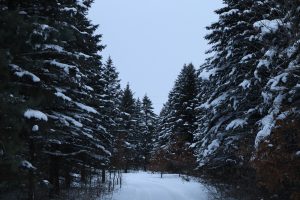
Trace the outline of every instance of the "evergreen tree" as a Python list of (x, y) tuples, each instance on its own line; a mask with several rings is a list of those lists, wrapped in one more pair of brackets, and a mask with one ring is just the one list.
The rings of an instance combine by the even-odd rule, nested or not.
[[(230, 0), (225, 2), (226, 6), (216, 12), (220, 17), (218, 22), (209, 27), (211, 33), (206, 37), (213, 46), (210, 52), (215, 52), (216, 55), (212, 58), (208, 59), (206, 64), (202, 68), (200, 72), (200, 77), (204, 85), (203, 88), (208, 91), (200, 94), (198, 123), (197, 140), (200, 165), (210, 164), (221, 167), (234, 165), (238, 162), (240, 166), (246, 166), (252, 155), (253, 147), (253, 134), (249, 134), (249, 130), (254, 132), (257, 128), (256, 123), (261, 114), (257, 106), (262, 99), (258, 98), (261, 92), (261, 82), (257, 80), (255, 68), (253, 66), (257, 64), (257, 59), (263, 55), (261, 51), (263, 45), (257, 36), (256, 31), (253, 25), (257, 20), (262, 18), (264, 14), (268, 13), (270, 8), (258, 2), (247, 0), (240, 1)], [(238, 150), (243, 152), (243, 156), (240, 156)], [(209, 82), (206, 79), (210, 73)]]
[[(101, 105), (102, 115), (102, 119), (104, 126), (108, 132), (113, 136), (112, 140), (113, 144), (112, 145), (114, 149), (117, 149), (117, 140), (119, 132), (120, 126), (120, 116), (121, 118), (120, 108), (122, 93), (118, 72), (117, 72), (115, 67), (111, 58), (109, 57), (106, 63), (103, 67), (102, 76), (102, 80), (104, 83), (103, 93), (99, 97), (102, 103)], [(113, 156), (111, 160), (111, 165), (116, 167), (116, 162), (118, 162), (117, 154), (113, 151)]]
[[(257, 78), (263, 83), (261, 94), (263, 100), (258, 106), (261, 111), (262, 116), (258, 122), (259, 126), (254, 143), (255, 149), (254, 155), (252, 161), (257, 171), (257, 176), (269, 191), (276, 191), (282, 194), (281, 198), (288, 196), (291, 198), (297, 198), (297, 185), (300, 179), (297, 169), (297, 164), (299, 167), (299, 162), (294, 159), (300, 146), (299, 129), (299, 97), (299, 64), (300, 60), (299, 41), (299, 25), (300, 21), (299, 12), (300, 1), (285, 1), (275, 0), (270, 2), (264, 1), (263, 3), (270, 8), (272, 12), (267, 13), (262, 19), (253, 24), (258, 34), (260, 41), (264, 43), (263, 55), (258, 61), (256, 66)], [(270, 171), (264, 171), (265, 168), (270, 168)], [(267, 177), (273, 177), (272, 181)], [(281, 163), (285, 163), (283, 168)], [(283, 187), (282, 181), (285, 183)]]
[(197, 127), (195, 121), (196, 123), (196, 99), (198, 92), (198, 79), (196, 71), (192, 64), (188, 65), (185, 65), (182, 70), (175, 83), (174, 89), (170, 92), (168, 101), (161, 116), (161, 121), (163, 124), (161, 126), (159, 135), (163, 143), (161, 145), (167, 155), (163, 156), (168, 159), (172, 170), (179, 171), (179, 172), (192, 169), (195, 164), (192, 147), (193, 139), (194, 141), (193, 134)]
[(164, 171), (169, 171), (168, 166), (168, 160), (167, 156), (170, 154), (168, 154), (169, 138), (170, 133), (168, 130), (169, 124), (167, 123), (168, 119), (167, 115), (171, 112), (169, 104), (169, 100), (163, 107), (158, 117), (157, 122), (157, 126), (155, 135), (153, 139), (153, 149), (151, 153), (151, 157), (150, 164), (151, 170), (156, 171), (160, 171), (161, 173)]
[(134, 125), (131, 142), (132, 146), (133, 144), (133, 149), (134, 151), (132, 155), (133, 157), (133, 166), (135, 169), (139, 169), (143, 164), (144, 159), (142, 151), (143, 147), (143, 143), (142, 142), (144, 138), (143, 137), (143, 131), (145, 128), (145, 126), (143, 122), (142, 109), (142, 103), (140, 99), (139, 98), (135, 101), (133, 119)]
[[(13, 109), (17, 109), (15, 118), (8, 117), (19, 123), (10, 122), (6, 118), (1, 120), (7, 120), (3, 123), (5, 131), (10, 126), (25, 144), (21, 152), (13, 151), (11, 156), (19, 159), (14, 161), (29, 172), (28, 188), (29, 200), (34, 197), (35, 178), (39, 180), (49, 180), (53, 187), (53, 193), (59, 193), (60, 186), (59, 179), (64, 175), (65, 187), (69, 187), (71, 180), (71, 172), (80, 173), (82, 182), (87, 182), (87, 171), (93, 168), (101, 168), (109, 162), (111, 137), (101, 123), (100, 99), (94, 97), (103, 93), (103, 83), (101, 79), (100, 57), (97, 53), (102, 50), (103, 46), (99, 44), (101, 36), (93, 34), (97, 26), (93, 26), (85, 17), (92, 1), (64, 1), (60, 2), (52, 1), (11, 1), (1, 4), (1, 16), (1, 23), (10, 30), (25, 30), (16, 35), (12, 34), (6, 36), (8, 40), (0, 42), (8, 58), (3, 59), (7, 64), (0, 69), (9, 72), (8, 81), (4, 94), (10, 96), (12, 101), (17, 101), (18, 107), (12, 105), (3, 111), (3, 116), (10, 116)], [(11, 23), (7, 20), (12, 13), (22, 23)], [(7, 41), (14, 39), (15, 36), (15, 45), (8, 46)], [(4, 144), (9, 144), (5, 137)], [(9, 91), (8, 86), (13, 91)], [(6, 102), (7, 97), (3, 97)], [(44, 162), (49, 160), (49, 164)]]
[(107, 121), (108, 124), (105, 126), (107, 127), (109, 132), (113, 134), (116, 132), (118, 124), (118, 120), (120, 113), (119, 109), (120, 105), (121, 97), (122, 93), (120, 84), (119, 75), (115, 67), (111, 58), (109, 57), (103, 69), (102, 73), (104, 78), (103, 78), (105, 82), (104, 93), (102, 101), (104, 103), (103, 108), (104, 112), (105, 110), (105, 115), (109, 117)]
[(142, 163), (141, 163), (144, 170), (147, 170), (147, 168), (150, 163), (151, 153), (153, 151), (154, 145), (153, 147), (156, 129), (157, 121), (157, 116), (154, 112), (152, 104), (152, 102), (149, 97), (145, 95), (142, 102), (142, 106), (140, 119), (142, 127), (141, 128), (141, 135), (140, 140), (141, 146), (140, 151), (139, 151), (142, 156)]
[[(241, 1), (229, 0), (224, 2), (226, 6), (216, 12), (220, 17), (218, 22), (210, 26), (211, 33), (206, 37), (213, 46), (209, 52), (216, 55), (208, 59), (206, 64), (202, 66), (199, 72), (201, 86), (199, 90), (198, 98), (199, 102), (197, 118), (199, 126), (195, 134), (196, 138), (196, 147), (199, 164), (203, 169), (223, 169), (238, 172), (250, 171), (252, 166), (256, 166), (258, 174), (263, 177), (266, 185), (277, 188), (280, 183), (270, 183), (266, 177), (279, 176), (275, 173), (271, 174), (263, 172), (270, 162), (278, 172), (285, 173), (278, 165), (281, 155), (294, 154), (296, 150), (290, 146), (296, 147), (299, 140), (293, 133), (294, 128), (299, 125), (293, 124), (292, 119), (298, 119), (299, 114), (297, 106), (298, 92), (297, 86), (299, 79), (296, 71), (299, 60), (298, 29), (299, 23), (298, 6), (299, 2), (274, 0), (257, 1), (245, 0)], [(294, 127), (286, 130), (286, 140), (282, 136), (282, 128), (288, 125)], [(295, 162), (287, 158), (286, 162), (288, 166), (295, 166)], [(270, 149), (280, 149), (275, 155)], [(289, 183), (294, 184), (292, 179), (285, 179)], [(290, 167), (292, 173), (294, 168)]]
[(134, 164), (133, 162), (134, 158), (136, 145), (135, 144), (135, 133), (134, 135), (135, 126), (136, 122), (134, 117), (135, 113), (135, 98), (134, 100), (132, 89), (131, 91), (130, 87), (128, 83), (123, 93), (121, 100), (120, 108), (121, 116), (120, 128), (118, 136), (118, 143), (119, 143), (117, 152), (118, 151), (119, 153), (118, 158), (119, 160), (121, 169), (124, 169), (126, 173)]
[[(20, 164), (23, 160), (21, 156), (23, 155), (27, 148), (24, 137), (20, 137), (20, 134), (24, 125), (24, 121), (20, 116), (24, 105), (29, 103), (24, 102), (24, 96), (18, 92), (20, 89), (20, 84), (14, 81), (17, 79), (12, 74), (10, 67), (14, 54), (18, 54), (28, 47), (25, 40), (22, 38), (28, 38), (32, 30), (32, 25), (25, 20), (16, 10), (8, 9), (8, 1), (1, 1), (0, 4), (0, 70), (0, 180), (1, 184), (0, 189), (0, 194), (9, 193), (12, 188), (17, 190), (21, 189), (21, 185), (26, 183), (26, 174), (19, 171), (18, 168)], [(29, 77), (27, 81), (30, 85), (31, 81)]]

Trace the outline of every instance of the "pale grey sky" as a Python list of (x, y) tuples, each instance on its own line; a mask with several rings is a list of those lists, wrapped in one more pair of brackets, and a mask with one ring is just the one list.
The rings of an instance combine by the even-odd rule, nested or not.
[(141, 98), (147, 93), (152, 100), (157, 114), (162, 107), (167, 100), (168, 94), (172, 87), (176, 78), (184, 64), (192, 62), (197, 67), (204, 62), (206, 57), (205, 52), (208, 48), (207, 41), (203, 38), (207, 33), (205, 27), (209, 25), (217, 20), (217, 15), (212, 11), (222, 7), (222, 0), (95, 0), (89, 15), (91, 20), (96, 24), (100, 24), (99, 33), (103, 34), (103, 42), (107, 47), (102, 54), (105, 60), (110, 54), (120, 74), (123, 88), (128, 81), (136, 96)]

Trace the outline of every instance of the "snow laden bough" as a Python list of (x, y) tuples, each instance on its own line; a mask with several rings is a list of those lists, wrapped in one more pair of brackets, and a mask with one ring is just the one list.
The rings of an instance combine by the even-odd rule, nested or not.
[(23, 69), (17, 65), (13, 64), (10, 64), (10, 66), (14, 72), (14, 74), (20, 78), (27, 77), (29, 77), (32, 82), (37, 83), (41, 81), (39, 77), (32, 73)]
[(25, 111), (24, 116), (25, 118), (30, 119), (34, 119), (42, 121), (48, 121), (48, 118), (46, 114), (38, 110), (29, 109)]

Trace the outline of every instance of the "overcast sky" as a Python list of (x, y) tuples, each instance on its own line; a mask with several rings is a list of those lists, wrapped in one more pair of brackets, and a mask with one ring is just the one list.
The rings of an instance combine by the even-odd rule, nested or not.
[(204, 62), (206, 57), (205, 52), (208, 48), (207, 41), (203, 38), (207, 32), (205, 27), (216, 21), (217, 17), (213, 11), (223, 6), (221, 0), (96, 0), (90, 12), (90, 18), (96, 24), (100, 24), (99, 33), (103, 34), (103, 42), (107, 47), (102, 54), (105, 60), (110, 54), (120, 74), (122, 81), (122, 88), (129, 82), (136, 97), (143, 97), (146, 93), (152, 100), (157, 114), (162, 106), (167, 101), (168, 93), (172, 88), (175, 80), (181, 69), (185, 63), (192, 63), (197, 67)]

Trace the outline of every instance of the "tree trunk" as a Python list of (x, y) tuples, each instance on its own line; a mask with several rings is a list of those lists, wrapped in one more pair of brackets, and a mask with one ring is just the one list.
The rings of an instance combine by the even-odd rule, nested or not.
[(53, 156), (49, 159), (51, 159), (50, 174), (50, 179), (53, 186), (52, 191), (52, 195), (59, 195), (60, 191), (59, 176), (59, 158), (58, 158), (54, 156)]
[(65, 171), (65, 177), (64, 175), (65, 179), (65, 187), (66, 189), (70, 189), (71, 181), (71, 177), (69, 168), (66, 168)]
[(34, 193), (34, 174), (32, 170), (31, 169), (28, 173), (28, 179), (29, 181), (28, 190), (29, 188), (28, 193), (28, 200), (32, 200), (36, 199), (33, 197), (35, 196)]
[(86, 171), (85, 166), (82, 166), (81, 171), (81, 183), (87, 184), (86, 183)]
[(102, 183), (105, 183), (106, 182), (106, 178), (105, 169), (102, 169)]
[[(34, 178), (34, 174), (33, 169), (29, 169), (28, 176), (28, 200), (34, 200), (35, 187)], [(33, 140), (31, 139), (29, 139), (29, 149), (30, 157), (30, 161), (33, 162), (35, 158), (34, 153), (35, 155), (35, 150)]]

